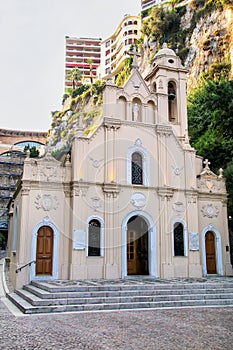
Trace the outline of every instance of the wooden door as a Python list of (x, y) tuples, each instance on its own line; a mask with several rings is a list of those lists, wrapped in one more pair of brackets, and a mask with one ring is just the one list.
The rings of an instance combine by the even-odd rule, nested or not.
[(142, 236), (138, 237), (137, 231), (133, 230), (129, 230), (128, 233), (127, 254), (127, 261), (128, 275), (134, 274), (141, 275), (147, 275), (148, 273), (148, 235), (147, 233)]
[(207, 274), (215, 274), (217, 273), (216, 268), (216, 260), (215, 241), (215, 237), (213, 233), (213, 232), (208, 231), (210, 232), (207, 232), (205, 237), (206, 255), (206, 260), (207, 270)]
[(129, 230), (128, 233), (127, 253), (127, 263), (128, 273), (129, 275), (138, 273), (137, 272), (137, 236), (136, 231), (132, 230)]
[(39, 229), (37, 238), (37, 242), (36, 263), (36, 275), (52, 275), (53, 252), (53, 231), (50, 227), (46, 226), (44, 226)]

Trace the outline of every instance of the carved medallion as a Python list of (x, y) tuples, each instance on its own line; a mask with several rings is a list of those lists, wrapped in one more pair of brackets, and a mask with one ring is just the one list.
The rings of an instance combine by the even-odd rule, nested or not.
[(46, 194), (44, 195), (39, 195), (36, 197), (35, 204), (37, 209), (42, 209), (45, 211), (49, 211), (53, 209), (56, 210), (58, 207), (58, 201), (56, 196), (51, 196), (50, 194)]
[(185, 210), (185, 208), (184, 203), (180, 202), (177, 202), (173, 204), (172, 207), (174, 211), (178, 214), (180, 214), (184, 212)]
[(144, 194), (140, 193), (134, 193), (131, 197), (131, 201), (132, 205), (139, 208), (140, 207), (141, 207), (145, 206), (146, 202), (146, 198)]
[(217, 217), (219, 213), (219, 209), (218, 206), (214, 206), (213, 204), (207, 204), (209, 205), (202, 206), (201, 212), (202, 210), (203, 217), (214, 218), (212, 217)]

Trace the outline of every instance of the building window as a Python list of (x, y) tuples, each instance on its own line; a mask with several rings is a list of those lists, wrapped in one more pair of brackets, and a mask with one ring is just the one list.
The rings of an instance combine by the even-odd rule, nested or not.
[(136, 184), (141, 185), (143, 184), (143, 174), (142, 161), (142, 157), (140, 153), (138, 152), (134, 152), (132, 155), (132, 184)]
[(101, 226), (99, 221), (95, 219), (94, 219), (90, 221), (88, 227), (88, 256), (101, 256), (100, 252), (101, 236), (100, 238), (101, 232)]
[(184, 256), (184, 228), (182, 224), (183, 223), (175, 223), (174, 226), (174, 230), (173, 234), (174, 244), (174, 256)]

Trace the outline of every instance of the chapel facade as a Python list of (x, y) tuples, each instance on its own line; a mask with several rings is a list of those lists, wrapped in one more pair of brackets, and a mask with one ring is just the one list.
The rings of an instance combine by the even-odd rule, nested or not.
[[(90, 136), (86, 136), (79, 123), (79, 130), (73, 140), (71, 151), (63, 162), (57, 161), (51, 154), (51, 147), (42, 159), (34, 159), (26, 158), (21, 182), (10, 209), (10, 236), (8, 246), (8, 254), (10, 258), (10, 273), (13, 284), (18, 288), (34, 279), (118, 279), (133, 275), (141, 275), (162, 278), (187, 277), (200, 277), (210, 275), (233, 275), (230, 259), (227, 217), (227, 196), (222, 171), (218, 176), (211, 171), (207, 160), (198, 157), (189, 143), (187, 121), (186, 90), (186, 70), (175, 53), (164, 45), (153, 60), (150, 73), (143, 79), (137, 67), (135, 54), (130, 77), (122, 88), (116, 86), (109, 77), (104, 88), (103, 103), (103, 113), (100, 124), (95, 132)], [(33, 263), (16, 274), (15, 270), (29, 262)]]

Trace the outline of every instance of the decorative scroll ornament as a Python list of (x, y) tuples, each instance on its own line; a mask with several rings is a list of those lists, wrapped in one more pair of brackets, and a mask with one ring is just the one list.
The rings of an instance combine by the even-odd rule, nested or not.
[(56, 210), (58, 207), (58, 201), (56, 196), (51, 196), (50, 194), (46, 194), (44, 195), (39, 195), (36, 197), (35, 204), (37, 209), (42, 209), (45, 211), (49, 211), (53, 209)]
[(219, 212), (219, 208), (218, 207), (213, 205), (214, 204), (209, 204), (204, 206), (203, 206), (201, 210), (203, 215), (203, 217), (213, 218), (214, 217), (218, 217)]

